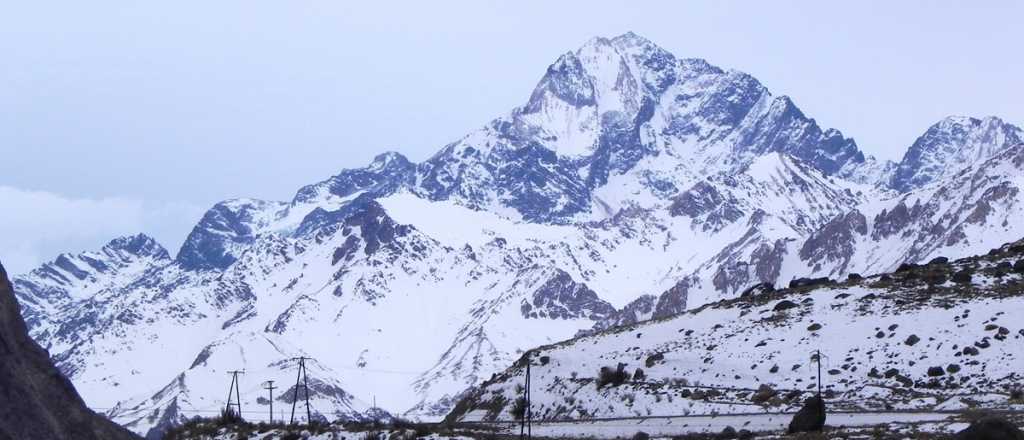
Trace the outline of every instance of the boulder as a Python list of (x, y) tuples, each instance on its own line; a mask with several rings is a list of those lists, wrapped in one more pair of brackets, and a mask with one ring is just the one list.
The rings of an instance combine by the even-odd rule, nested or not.
[(957, 272), (953, 275), (952, 280), (957, 283), (970, 283), (972, 280), (972, 274), (969, 270), (965, 269)]
[(894, 378), (896, 381), (900, 383), (903, 387), (907, 388), (911, 388), (915, 385), (913, 380), (901, 374), (897, 374)]
[(817, 395), (811, 397), (806, 400), (803, 406), (793, 417), (788, 427), (788, 433), (793, 434), (803, 432), (820, 432), (824, 427), (826, 418), (825, 405), (822, 397)]
[(650, 435), (645, 432), (641, 431), (638, 431), (632, 438), (632, 440), (648, 440), (650, 439)]
[(799, 278), (791, 280), (789, 284), (789, 288), (793, 289), (798, 288), (815, 286), (827, 284), (832, 281), (826, 277), (820, 278)]
[(905, 272), (910, 271), (918, 267), (917, 266), (917, 265), (910, 263), (901, 263), (896, 270), (896, 272)]
[(948, 258), (943, 256), (939, 256), (930, 260), (928, 264), (931, 265), (941, 265), (948, 264), (949, 260)]
[(955, 440), (1024, 440), (1024, 434), (1021, 430), (1005, 419), (1001, 417), (989, 416), (980, 419), (972, 423), (969, 427), (958, 433), (952, 438)]
[(781, 311), (791, 309), (797, 307), (797, 304), (791, 301), (787, 300), (782, 300), (776, 304), (773, 308), (774, 311)]
[(938, 271), (932, 271), (925, 273), (922, 277), (923, 281), (929, 285), (938, 285), (945, 284), (948, 280), (947, 276), (944, 272)]
[(778, 392), (766, 384), (761, 384), (758, 389), (751, 397), (751, 402), (758, 404), (763, 404), (767, 402), (773, 398), (778, 395)]
[(732, 426), (728, 426), (719, 434), (718, 438), (724, 440), (730, 440), (737, 439), (738, 435), (737, 431)]
[(664, 353), (659, 352), (651, 355), (647, 357), (645, 361), (645, 365), (647, 368), (651, 368), (660, 363), (664, 362)]

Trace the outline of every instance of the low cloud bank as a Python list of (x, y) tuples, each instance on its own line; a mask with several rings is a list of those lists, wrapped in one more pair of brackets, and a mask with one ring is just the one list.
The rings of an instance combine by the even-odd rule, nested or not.
[(72, 198), (45, 191), (24, 190), (7, 186), (0, 186), (0, 206), (4, 207), (0, 219), (0, 260), (12, 275), (25, 272), (61, 253), (97, 249), (112, 238), (141, 232), (153, 236), (174, 255), (188, 233), (201, 216), (204, 210), (196, 205), (180, 202), (155, 202), (119, 197), (97, 198)]

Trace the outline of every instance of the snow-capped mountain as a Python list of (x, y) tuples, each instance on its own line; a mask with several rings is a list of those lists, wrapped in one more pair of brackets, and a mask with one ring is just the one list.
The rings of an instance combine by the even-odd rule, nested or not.
[(891, 187), (898, 191), (906, 192), (953, 175), (963, 168), (982, 162), (993, 156), (1001, 150), (1024, 142), (1024, 131), (995, 117), (988, 117), (981, 119), (959, 116), (952, 116), (936, 123), (911, 145), (892, 175)]
[(613, 39), (595, 38), (576, 51), (563, 54), (547, 71), (526, 104), (450, 145), (418, 167), (416, 193), (432, 200), (454, 200), (465, 206), (499, 212), (503, 210), (531, 222), (558, 222), (605, 219), (630, 206), (651, 208), (714, 173), (739, 171), (764, 153), (779, 152), (799, 159), (826, 175), (869, 175), (875, 160), (868, 161), (852, 141), (833, 129), (824, 130), (803, 114), (787, 96), (775, 96), (751, 76), (741, 72), (721, 69), (698, 59), (680, 59), (631, 32)]
[[(17, 277), (18, 295), (23, 317), (31, 328), (48, 327), (52, 318), (56, 316), (59, 310), (88, 300), (103, 290), (117, 287), (129, 280), (135, 279), (149, 269), (166, 263), (171, 260), (167, 251), (153, 239), (143, 234), (114, 239), (96, 252), (85, 252), (77, 255), (63, 254), (27, 274)], [(49, 335), (34, 334), (35, 338), (48, 339)]]
[[(1010, 133), (991, 144), (981, 134), (914, 143), (922, 160), (894, 164), (863, 156), (853, 140), (808, 118), (786, 96), (775, 96), (748, 74), (715, 67), (700, 59), (681, 59), (632, 33), (609, 39), (596, 38), (553, 62), (523, 105), (451, 143), (420, 164), (395, 153), (379, 154), (371, 164), (298, 189), (292, 201), (230, 200), (215, 204), (194, 228), (174, 258), (148, 238), (118, 239), (99, 252), (65, 256), (13, 281), (35, 338), (46, 346), (89, 403), (143, 434), (223, 406), (226, 370), (246, 369), (246, 389), (273, 378), (283, 388), (296, 367), (286, 359), (309, 356), (314, 412), (325, 418), (365, 418), (375, 399), (384, 409), (411, 417), (439, 418), (470, 388), (520, 357), (523, 351), (589, 331), (677, 313), (738, 294), (758, 283), (784, 284), (798, 277), (884, 270), (941, 253), (954, 257), (996, 245), (1018, 229), (1005, 219), (1021, 214), (1016, 198), (1022, 184), (1018, 147), (977, 146), (1011, 143)], [(930, 166), (959, 145), (978, 157), (964, 169), (938, 173)], [(899, 174), (933, 177), (908, 191), (890, 185)], [(268, 404), (247, 391), (242, 399), (252, 418), (262, 417)], [(275, 407), (283, 408), (292, 397), (282, 392)], [(942, 245), (931, 243), (929, 233), (942, 235)]]

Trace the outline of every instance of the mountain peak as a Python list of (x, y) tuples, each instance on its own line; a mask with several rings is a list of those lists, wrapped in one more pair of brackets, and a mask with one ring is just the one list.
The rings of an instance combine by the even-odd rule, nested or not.
[(611, 43), (621, 48), (642, 48), (646, 50), (650, 50), (665, 51), (650, 40), (631, 31), (627, 31), (627, 32), (612, 38)]
[(119, 253), (126, 253), (137, 256), (144, 256), (155, 257), (159, 259), (169, 259), (169, 252), (153, 238), (143, 233), (139, 233), (134, 235), (118, 237), (108, 242), (103, 248), (104, 251), (111, 251)]
[(899, 191), (906, 192), (918, 188), (955, 173), (971, 165), (985, 160), (1006, 147), (1020, 143), (1024, 137), (1024, 130), (995, 116), (979, 118), (956, 115), (946, 117), (932, 125), (908, 150), (893, 175), (890, 186)]
[(950, 115), (933, 124), (933, 127), (937, 127), (945, 129), (960, 126), (978, 126), (983, 124), (1000, 124), (1004, 123), (1001, 118), (994, 116), (987, 116), (979, 118), (965, 115)]
[(395, 151), (387, 151), (376, 156), (367, 168), (372, 171), (380, 171), (397, 167), (404, 168), (411, 164), (407, 157)]

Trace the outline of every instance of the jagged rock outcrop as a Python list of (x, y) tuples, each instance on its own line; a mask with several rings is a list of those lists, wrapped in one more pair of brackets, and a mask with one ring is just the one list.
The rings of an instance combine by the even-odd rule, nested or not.
[(129, 440), (137, 437), (87, 408), (70, 381), (63, 376), (52, 363), (47, 353), (29, 337), (26, 326), (19, 313), (19, 308), (5, 270), (0, 264), (0, 439), (9, 440), (26, 439), (69, 440)]

